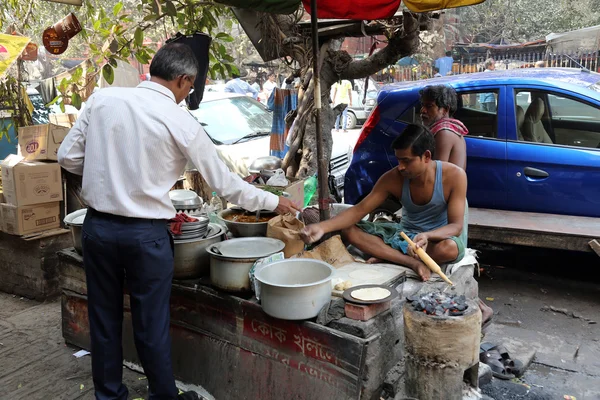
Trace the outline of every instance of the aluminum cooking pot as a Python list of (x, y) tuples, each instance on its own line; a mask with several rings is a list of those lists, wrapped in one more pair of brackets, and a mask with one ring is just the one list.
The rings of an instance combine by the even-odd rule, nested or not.
[(335, 273), (334, 268), (329, 264), (319, 260), (297, 258), (278, 261), (264, 266), (255, 273), (255, 278), (260, 282), (261, 304), (265, 312), (272, 317), (289, 320), (302, 320), (316, 317), (321, 309), (331, 300), (331, 294), (332, 290), (331, 281)]
[(73, 212), (65, 216), (63, 223), (70, 228), (73, 244), (73, 245), (77, 252), (81, 255), (83, 254), (82, 245), (82, 227), (87, 213), (87, 209), (81, 209)]
[(215, 286), (223, 290), (236, 292), (250, 290), (251, 286), (249, 276), (249, 271), (256, 260), (273, 254), (282, 251), (286, 245), (281, 240), (262, 237), (254, 237), (250, 238), (237, 238), (224, 241), (207, 248), (207, 252), (211, 255), (210, 268), (210, 273), (211, 283)]
[(184, 240), (174, 240), (174, 279), (190, 279), (208, 275), (210, 268), (210, 257), (206, 250), (209, 247), (225, 239), (225, 228), (217, 224), (210, 223), (208, 229), (207, 237)]

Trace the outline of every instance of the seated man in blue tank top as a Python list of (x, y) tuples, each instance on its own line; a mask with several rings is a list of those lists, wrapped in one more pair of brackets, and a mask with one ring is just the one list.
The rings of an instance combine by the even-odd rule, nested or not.
[[(457, 262), (463, 258), (467, 236), (467, 225), (464, 220), (466, 204), (467, 178), (464, 170), (451, 163), (433, 160), (435, 148), (435, 139), (428, 129), (420, 125), (411, 124), (407, 126), (400, 136), (393, 141), (392, 146), (398, 161), (398, 167), (391, 169), (380, 178), (371, 192), (361, 202), (331, 219), (317, 224), (309, 225), (302, 230), (301, 235), (306, 243), (316, 242), (326, 233), (342, 230), (343, 239), (373, 257), (369, 262), (378, 262), (382, 260), (410, 267), (424, 280), (429, 279), (430, 271), (420, 260), (398, 233), (403, 230), (419, 247), (424, 249), (438, 264)], [(400, 223), (382, 223), (360, 222), (363, 217), (373, 211), (386, 200), (390, 195), (400, 199), (403, 205), (402, 212), (402, 219)]]

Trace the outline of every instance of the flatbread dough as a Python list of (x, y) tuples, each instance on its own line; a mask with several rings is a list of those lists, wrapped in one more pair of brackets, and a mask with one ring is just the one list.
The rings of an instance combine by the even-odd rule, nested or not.
[(391, 295), (391, 293), (388, 289), (380, 288), (374, 287), (376, 288), (365, 288), (357, 290), (351, 292), (351, 297), (352, 297), (358, 300), (367, 301), (373, 301), (380, 300), (387, 297)]

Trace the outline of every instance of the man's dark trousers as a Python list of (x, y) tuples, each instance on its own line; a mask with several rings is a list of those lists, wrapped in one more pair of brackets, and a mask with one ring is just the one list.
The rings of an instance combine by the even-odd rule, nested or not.
[(170, 316), (169, 303), (173, 273), (173, 243), (165, 220), (151, 220), (123, 217), (102, 213), (89, 208), (82, 230), (82, 239), (88, 296), (88, 312), (90, 324), (92, 368), (96, 400), (117, 399), (127, 400), (128, 390), (122, 383), (122, 332), (124, 280), (129, 292), (136, 349), (149, 383), (150, 400), (169, 400), (178, 398), (172, 371), (169, 326)]

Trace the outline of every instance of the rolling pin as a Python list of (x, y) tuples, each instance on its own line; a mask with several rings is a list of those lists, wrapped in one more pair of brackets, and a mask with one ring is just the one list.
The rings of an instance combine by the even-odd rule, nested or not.
[(399, 232), (402, 237), (416, 252), (419, 257), (423, 262), (432, 272), (436, 273), (446, 282), (451, 285), (453, 285), (452, 281), (450, 281), (446, 275), (442, 272), (440, 266), (421, 248), (417, 248), (415, 244), (404, 232)]

